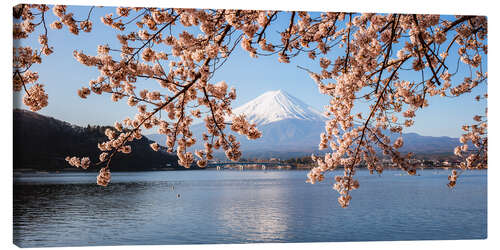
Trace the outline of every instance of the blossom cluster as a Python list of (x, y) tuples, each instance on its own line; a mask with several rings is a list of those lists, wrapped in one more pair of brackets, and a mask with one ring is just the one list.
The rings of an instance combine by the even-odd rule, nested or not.
[(76, 167), (82, 167), (80, 168), (85, 169), (89, 168), (91, 163), (90, 158), (86, 157), (84, 157), (80, 158), (75, 156), (71, 157), (67, 156), (65, 159), (68, 163), (70, 165)]
[(45, 92), (43, 84), (35, 84), (28, 89), (25, 96), (23, 98), (23, 103), (27, 106), (33, 111), (37, 111), (47, 106), (48, 104), (48, 96)]
[(105, 167), (104, 167), (100, 169), (99, 174), (97, 177), (97, 184), (101, 186), (107, 186), (111, 180), (111, 174), (109, 168)]
[[(487, 122), (486, 116), (487, 110), (485, 110), (485, 115), (483, 116), (477, 115), (472, 118), (477, 123), (470, 125), (466, 125), (462, 126), (462, 129), (465, 133), (459, 138), (462, 145), (458, 146), (454, 149), (455, 156), (456, 155), (462, 159), (459, 166), (460, 170), (463, 171), (469, 169), (483, 169), (487, 168), (488, 152)], [(457, 173), (454, 169), (449, 179), (450, 180), (449, 187), (453, 187), (457, 178), (461, 172)], [(476, 99), (481, 100), (481, 97)]]
[(67, 26), (69, 31), (74, 35), (78, 35), (80, 30), (87, 32), (91, 32), (92, 28), (92, 22), (88, 20), (78, 21), (73, 18), (74, 14), (70, 12), (67, 14), (67, 6), (63, 5), (55, 5), (52, 9), (55, 16), (57, 16), (59, 20), (53, 22), (50, 26), (54, 29), (62, 29), (63, 25)]
[(456, 184), (456, 183), (458, 176), (458, 171), (456, 170), (452, 170), (452, 172), (450, 176), (448, 176), (449, 183), (446, 185), (451, 188), (455, 186)]
[[(38, 77), (38, 73), (29, 70), (33, 64), (42, 64), (42, 55), (48, 56), (53, 53), (54, 48), (49, 45), (48, 32), (46, 21), (47, 12), (50, 10), (49, 6), (42, 4), (20, 4), (13, 7), (13, 14), (14, 18), (13, 29), (13, 36), (14, 40), (26, 39), (40, 27), (43, 27), (43, 32), (38, 36), (39, 49), (34, 49), (29, 46), (18, 46), (23, 43), (15, 42), (13, 50), (13, 86), (14, 91), (20, 91), (25, 90), (25, 94), (23, 98), (23, 103), (33, 111), (37, 111), (47, 106), (48, 101), (48, 96), (45, 92), (42, 84), (37, 83)], [(78, 35), (78, 30), (83, 30), (86, 32), (91, 32), (92, 23), (88, 19), (84, 21), (76, 21), (73, 17), (73, 13), (66, 13), (66, 6), (60, 5), (52, 7), (53, 13), (61, 20), (54, 22), (49, 26), (53, 29), (61, 29), (63, 24), (67, 26), (72, 34)], [(30, 84), (34, 84), (29, 88), (26, 86)]]
[[(343, 175), (345, 176), (336, 176), (335, 179), (336, 182), (332, 188), (339, 192), (341, 196), (338, 199), (339, 204), (344, 208), (348, 206), (350, 201), (352, 197), (349, 195), (349, 191), (354, 190), (359, 188), (359, 184), (358, 180), (353, 179), (352, 176), (355, 173), (347, 173)], [(346, 170), (349, 171), (351, 170)]]

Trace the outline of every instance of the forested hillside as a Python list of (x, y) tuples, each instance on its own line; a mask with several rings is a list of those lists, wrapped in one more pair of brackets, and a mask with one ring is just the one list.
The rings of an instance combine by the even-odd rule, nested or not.
[[(15, 109), (13, 113), (14, 170), (28, 169), (37, 170), (75, 170), (75, 168), (70, 166), (65, 160), (65, 156), (89, 156), (92, 162), (97, 162), (101, 151), (97, 148), (97, 143), (106, 141), (105, 130), (112, 127), (100, 126), (94, 126), (80, 127), (49, 117), (44, 116), (27, 110)], [(131, 142), (132, 149), (132, 153), (128, 154), (119, 154), (112, 160), (111, 167), (112, 171), (131, 171), (161, 169), (170, 168), (185, 169), (178, 166), (176, 156), (162, 151), (156, 152), (151, 149), (149, 145), (151, 141), (145, 137)], [(86, 171), (97, 171), (99, 168), (93, 168)]]

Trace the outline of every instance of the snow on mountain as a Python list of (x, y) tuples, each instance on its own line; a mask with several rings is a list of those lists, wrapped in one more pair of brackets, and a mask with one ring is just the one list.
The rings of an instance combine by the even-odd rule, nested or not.
[(279, 121), (289, 119), (293, 119), (315, 121), (325, 121), (326, 117), (319, 111), (293, 96), (282, 90), (278, 90), (276, 91), (268, 91), (249, 102), (233, 110), (233, 114), (236, 115), (245, 114), (249, 122), (254, 123), (260, 126)]

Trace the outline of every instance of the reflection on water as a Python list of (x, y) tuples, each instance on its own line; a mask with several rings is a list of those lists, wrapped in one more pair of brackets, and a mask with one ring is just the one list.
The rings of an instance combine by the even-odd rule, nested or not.
[(477, 239), (486, 237), (486, 171), (473, 171), (461, 176), (455, 189), (450, 190), (446, 186), (448, 171), (426, 170), (419, 176), (399, 176), (399, 171), (386, 171), (382, 176), (368, 175), (364, 170), (357, 173), (362, 187), (353, 192), (353, 201), (348, 209), (341, 209), (337, 203), (337, 193), (331, 189), (333, 175), (342, 173), (331, 173), (325, 182), (313, 185), (305, 183), (306, 171), (203, 171), (113, 173), (111, 184), (106, 188), (95, 185), (95, 173), (25, 174), (14, 177), (14, 243), (21, 247), (58, 246), (165, 244), (244, 243), (269, 242), (320, 242), (343, 241), (444, 239)]

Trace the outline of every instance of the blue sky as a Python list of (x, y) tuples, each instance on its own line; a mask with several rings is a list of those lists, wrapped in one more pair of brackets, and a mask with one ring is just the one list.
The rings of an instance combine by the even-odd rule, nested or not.
[[(45, 84), (46, 90), (49, 95), (49, 106), (38, 112), (40, 113), (83, 126), (90, 124), (110, 125), (116, 121), (135, 115), (136, 109), (129, 107), (125, 104), (126, 100), (116, 103), (112, 102), (109, 95), (90, 95), (87, 100), (79, 98), (76, 91), (83, 86), (88, 86), (88, 81), (98, 76), (97, 70), (81, 65), (72, 56), (73, 50), (81, 50), (88, 54), (95, 55), (98, 44), (104, 41), (112, 46), (117, 43), (116, 31), (109, 27), (103, 25), (98, 19), (94, 18), (94, 25), (91, 33), (81, 33), (77, 36), (70, 34), (65, 27), (60, 31), (49, 29), (49, 44), (54, 47), (54, 54), (43, 58), (43, 64), (33, 66), (33, 70), (39, 72), (40, 76), (39, 82)], [(315, 83), (311, 80), (306, 71), (297, 69), (297, 65), (315, 70), (319, 68), (316, 63), (302, 56), (293, 59), (290, 64), (279, 63), (276, 56), (261, 56), (257, 59), (252, 58), (238, 46), (231, 57), (221, 69), (215, 75), (213, 82), (224, 80), (230, 85), (237, 89), (238, 98), (234, 103), (235, 108), (267, 91), (281, 89), (293, 95), (321, 111), (328, 102), (329, 98), (319, 93)], [(457, 137), (461, 135), (460, 125), (470, 123), (474, 115), (483, 113), (487, 103), (473, 101), (473, 97), (485, 92), (486, 87), (479, 87), (473, 93), (465, 94), (459, 98), (429, 98), (429, 107), (417, 113), (417, 118), (413, 127), (406, 130), (406, 132), (414, 132), (424, 135)], [(115, 8), (96, 8), (93, 13), (94, 17), (100, 17), (107, 13), (115, 13)], [(70, 7), (77, 17), (86, 16), (89, 7)], [(158, 86), (155, 82), (150, 81), (138, 84), (138, 88), (151, 88)], [(20, 100), (20, 94), (14, 94), (14, 107), (26, 108)], [(401, 79), (420, 80), (419, 76), (403, 73)], [(38, 47), (36, 40), (39, 34), (35, 34), (32, 41), (23, 41), (23, 45), (28, 44)], [(367, 110), (367, 104), (361, 104), (355, 109), (360, 112)], [(49, 25), (55, 17), (51, 11), (47, 15)], [(331, 54), (344, 53), (343, 49), (338, 49)], [(274, 26), (286, 26), (285, 21)], [(462, 79), (464, 75), (459, 75), (456, 79)]]

